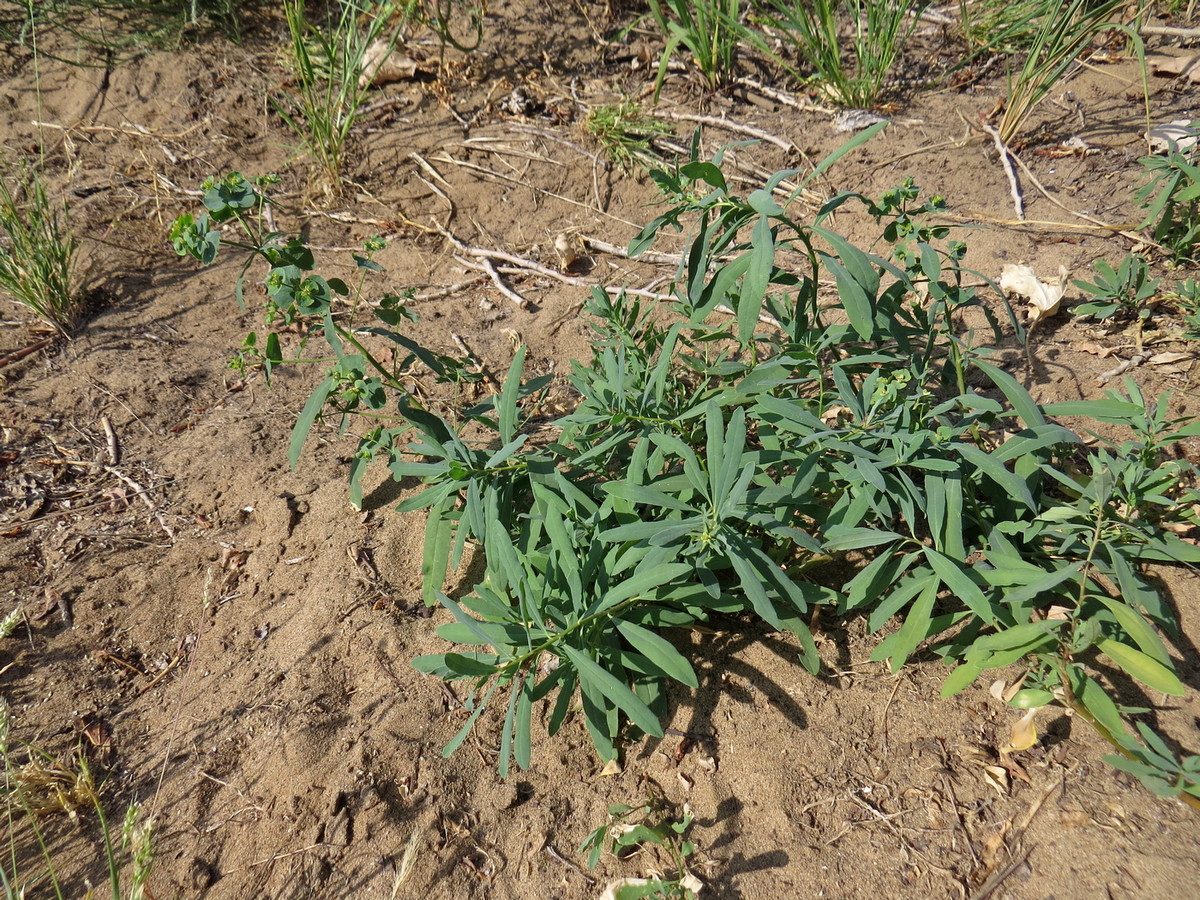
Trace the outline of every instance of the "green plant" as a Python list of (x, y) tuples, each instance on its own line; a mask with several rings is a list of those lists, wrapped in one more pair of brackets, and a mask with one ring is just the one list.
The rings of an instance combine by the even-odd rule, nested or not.
[(627, 172), (640, 165), (646, 167), (660, 162), (654, 150), (653, 141), (658, 137), (672, 133), (672, 129), (666, 122), (642, 110), (634, 99), (630, 98), (617, 103), (599, 106), (589, 112), (584, 127), (598, 141), (609, 160)]
[[(59, 880), (51, 843), (40, 821), (57, 814), (67, 814), (74, 824), (85, 810), (95, 809), (105, 848), (104, 859), (113, 900), (143, 900), (154, 857), (150, 822), (144, 821), (137, 803), (128, 806), (118, 843), (113, 842), (100, 798), (102, 784), (97, 781), (81, 747), (68, 759), (59, 759), (28, 746), (23, 749), (27, 759), (22, 765), (17, 762), (19, 751), (12, 743), (12, 718), (7, 704), (0, 700), (0, 760), (3, 766), (3, 783), (0, 787), (8, 845), (0, 866), (0, 887), (6, 900), (19, 900), (38, 890), (37, 896), (51, 896), (63, 900), (66, 895)], [(30, 859), (28, 844), (18, 839), (22, 829), (29, 831), (39, 859)], [(128, 890), (122, 890), (121, 862), (127, 858), (129, 865)]]
[[(892, 2), (888, 0), (766, 0), (764, 20), (790, 43), (810, 69), (821, 91), (834, 103), (850, 107), (868, 107), (875, 103), (902, 48), (918, 23), (921, 10), (928, 4), (923, 0)], [(843, 20), (848, 15), (850, 22), (849, 47), (844, 36)], [(795, 67), (780, 58), (797, 75)]]
[(314, 26), (306, 16), (306, 0), (284, 0), (283, 6), (290, 39), (287, 62), (293, 77), (292, 90), (271, 102), (286, 124), (301, 138), (305, 147), (321, 168), (323, 189), (330, 197), (341, 193), (346, 143), (360, 116), (370, 85), (363, 75), (368, 49), (391, 28), (391, 38), (385, 42), (386, 52), (390, 52), (400, 33), (402, 23), (391, 23), (392, 16), (399, 13), (403, 21), (413, 5), (369, 0), (336, 0), (324, 27)]
[(1033, 109), (1057, 85), (1078, 56), (1086, 50), (1100, 32), (1120, 26), (1112, 20), (1124, 4), (1123, 0), (1071, 0), (1065, 7), (1043, 17), (1036, 32), (1022, 68), (1014, 75), (1010, 74), (1004, 109), (997, 129), (1003, 142), (1008, 144), (1020, 133)]
[(66, 203), (54, 203), (48, 197), (43, 179), (36, 170), (22, 164), (12, 179), (0, 179), (0, 289), (60, 333), (66, 335), (78, 324), (82, 313), (76, 261), (77, 244), (71, 231)]
[[(484, 18), (487, 12), (485, 0), (470, 7), (465, 17), (454, 9), (459, 0), (410, 0), (406, 13), (425, 22), (438, 37), (443, 58), (446, 46), (451, 46), (463, 52), (474, 52), (482, 43), (484, 31)], [(460, 29), (460, 23), (465, 20), (467, 27)]]
[[(1166, 154), (1148, 156), (1138, 160), (1148, 173), (1148, 178), (1135, 195), (1145, 215), (1141, 228), (1150, 230), (1154, 239), (1168, 249), (1176, 262), (1197, 262), (1197, 243), (1200, 239), (1200, 174), (1195, 147), (1182, 151), (1177, 144), (1171, 146)], [(1193, 122), (1190, 128), (1194, 131), (1200, 131), (1200, 122)]]
[(1115, 272), (1109, 263), (1103, 260), (1096, 261), (1096, 282), (1074, 281), (1076, 287), (1093, 296), (1095, 300), (1075, 306), (1074, 313), (1079, 316), (1090, 316), (1100, 320), (1105, 320), (1119, 313), (1142, 319), (1148, 318), (1151, 309), (1145, 303), (1157, 294), (1160, 280), (1150, 278), (1148, 264), (1144, 258), (1136, 254), (1127, 254)]
[[(699, 681), (689, 655), (690, 627), (717, 616), (727, 627), (789, 631), (802, 665), (815, 672), (822, 665), (808, 623), (821, 608), (836, 616), (865, 616), (870, 632), (884, 634), (872, 656), (896, 669), (919, 652), (954, 665), (944, 691), (953, 695), (992, 668), (1026, 660), (1043, 701), (1068, 704), (1122, 748), (1096, 661), (1099, 654), (1151, 691), (1184, 692), (1158, 631), (1175, 628), (1169, 609), (1140, 571), (1145, 564), (1200, 562), (1200, 550), (1161, 526), (1195, 526), (1195, 470), (1186, 460), (1164, 460), (1173, 441), (1200, 435), (1200, 423), (1167, 418), (1167, 402), (1148, 400), (1129, 382), (1126, 396), (1042, 407), (986, 353), (964, 321), (964, 310), (983, 307), (961, 264), (966, 249), (921, 218), (939, 205), (908, 183), (879, 202), (844, 193), (828, 201), (813, 224), (798, 222), (772, 196), (787, 170), (744, 198), (730, 190), (721, 170), (723, 154), (701, 161), (695, 138), (690, 159), (671, 171), (652, 171), (668, 206), (630, 245), (636, 256), (666, 231), (688, 228), (690, 243), (666, 308), (596, 289), (587, 308), (595, 330), (593, 359), (572, 369), (578, 407), (548, 419), (538, 406), (548, 379), (522, 380), (525, 349), (518, 350), (499, 393), (472, 407), (441, 414), (412, 390), (402, 363), (416, 356), (443, 374), (441, 359), (397, 332), (401, 311), (386, 301), (373, 310), (381, 325), (350, 330), (333, 301), (345, 288), (302, 273), (316, 264), (298, 241), (256, 234), (245, 218), (266, 201), (240, 176), (206, 185), (207, 218), (179, 220), (176, 249), (211, 263), (221, 242), (219, 223), (241, 223), (250, 258), (268, 260), (269, 312), (307, 315), (333, 351), (326, 374), (298, 418), (288, 455), (294, 466), (307, 433), (326, 409), (344, 423), (356, 412), (367, 416), (350, 474), (354, 486), (371, 456), (383, 456), (395, 478), (419, 478), (424, 486), (398, 508), (428, 511), (422, 567), (426, 603), (443, 605), (455, 618), (437, 630), (454, 648), (412, 662), (420, 671), (464, 683), (468, 719), (444, 751), (452, 753), (494, 705), (501, 711), (499, 771), (530, 764), (535, 704), (545, 700), (551, 735), (578, 712), (601, 760), (614, 760), (624, 742), (662, 734), (671, 681), (694, 689)], [(878, 223), (886, 256), (866, 252), (825, 227), (829, 212), (862, 200)], [(1086, 416), (1131, 430), (1131, 440), (1089, 448), (1050, 414)], [(481, 550), (483, 573), (471, 591), (454, 600), (440, 588), (469, 545)], [(823, 280), (837, 285), (836, 303), (818, 295)]]
[(1028, 50), (1039, 30), (1044, 26), (1046, 17), (1062, 13), (1061, 0), (1018, 0), (1009, 4), (998, 0), (959, 0), (960, 24), (964, 38), (974, 47), (1000, 53), (1014, 53)]
[(742, 0), (650, 0), (650, 10), (659, 28), (666, 38), (666, 45), (661, 57), (655, 88), (656, 98), (663, 83), (671, 57), (681, 45), (690, 52), (695, 65), (709, 88), (717, 88), (727, 83), (734, 73), (737, 50), (746, 33), (741, 21)]
[(685, 838), (694, 818), (688, 811), (679, 820), (671, 816), (661, 798), (651, 797), (638, 807), (619, 804), (608, 807), (609, 822), (594, 829), (583, 842), (578, 852), (588, 854), (588, 868), (596, 868), (607, 844), (609, 853), (621, 858), (641, 848), (652, 847), (666, 855), (671, 874), (648, 878), (626, 878), (609, 887), (613, 900), (640, 900), (644, 898), (662, 898), (666, 900), (693, 900), (700, 892), (702, 884), (687, 868), (686, 861), (695, 851), (695, 845)]
[(1171, 290), (1166, 292), (1166, 296), (1175, 306), (1183, 319), (1185, 336), (1192, 339), (1200, 337), (1200, 281), (1194, 278), (1177, 281)]

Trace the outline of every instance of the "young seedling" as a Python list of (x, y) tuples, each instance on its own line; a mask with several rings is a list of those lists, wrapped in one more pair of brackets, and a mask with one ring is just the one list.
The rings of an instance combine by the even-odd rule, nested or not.
[(666, 122), (640, 109), (635, 100), (627, 99), (618, 103), (605, 105), (593, 109), (588, 115), (584, 127), (598, 141), (609, 160), (627, 172), (638, 166), (646, 168), (662, 163), (654, 149), (654, 139), (672, 133), (672, 129)]
[(1099, 320), (1105, 320), (1119, 314), (1130, 318), (1145, 319), (1149, 317), (1151, 310), (1147, 302), (1157, 294), (1160, 280), (1149, 278), (1149, 268), (1145, 259), (1139, 255), (1129, 254), (1121, 262), (1117, 271), (1105, 260), (1096, 261), (1096, 282), (1074, 281), (1076, 287), (1096, 299), (1076, 306), (1074, 311), (1077, 316), (1090, 316)]
[[(1186, 151), (1177, 144), (1172, 144), (1165, 155), (1151, 155), (1138, 160), (1148, 173), (1147, 182), (1138, 189), (1136, 196), (1146, 216), (1140, 227), (1151, 230), (1152, 238), (1168, 249), (1176, 263), (1195, 262), (1200, 255), (1197, 246), (1200, 241), (1200, 168), (1196, 143)], [(1190, 130), (1194, 133), (1200, 133), (1200, 121), (1191, 123)]]
[(714, 89), (726, 84), (734, 75), (737, 49), (747, 33), (741, 21), (743, 0), (650, 0), (651, 13), (666, 39), (666, 45), (662, 54), (655, 86), (656, 98), (666, 75), (670, 60), (678, 48), (682, 46), (690, 52), (693, 62), (708, 88)]
[(702, 882), (688, 870), (686, 862), (695, 852), (695, 844), (686, 838), (694, 817), (687, 811), (678, 820), (666, 814), (662, 800), (650, 798), (637, 808), (618, 803), (608, 808), (609, 822), (594, 829), (581, 845), (579, 852), (587, 854), (588, 868), (595, 868), (606, 848), (614, 857), (627, 858), (640, 849), (654, 849), (666, 857), (669, 874), (658, 874), (645, 878), (623, 878), (609, 885), (603, 896), (615, 900), (641, 900), (645, 898), (661, 898), (665, 900), (694, 900), (703, 887)]
[(1066, 6), (1043, 18), (1035, 34), (1023, 66), (1015, 75), (1010, 75), (1003, 113), (998, 126), (999, 135), (1005, 145), (1010, 144), (1024, 128), (1032, 111), (1059, 82), (1076, 60), (1091, 44), (1098, 34), (1116, 26), (1115, 17), (1124, 4), (1123, 0), (1071, 0)]

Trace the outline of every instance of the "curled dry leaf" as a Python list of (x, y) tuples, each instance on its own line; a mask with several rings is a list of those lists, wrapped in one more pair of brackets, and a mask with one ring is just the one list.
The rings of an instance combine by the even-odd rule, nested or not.
[(1008, 742), (999, 748), (1000, 754), (1009, 754), (1026, 750), (1036, 745), (1038, 738), (1034, 719), (1040, 708), (1031, 708), (1013, 725)]
[(414, 78), (419, 68), (417, 62), (393, 47), (390, 41), (379, 39), (372, 43), (363, 54), (363, 68), (359, 80), (360, 87), (377, 86)]
[(620, 774), (622, 770), (619, 761), (614, 759), (605, 764), (605, 765), (600, 772), (600, 776), (605, 777), (612, 776)]
[(1049, 283), (1039, 280), (1031, 266), (1009, 264), (1004, 266), (999, 281), (1000, 289), (1008, 294), (1016, 294), (1028, 300), (1032, 307), (1029, 317), (1029, 327), (1033, 326), (1043, 319), (1052, 316), (1057, 312), (1064, 294), (1069, 275), (1065, 267), (1059, 266), (1059, 277), (1057, 283)]
[(680, 880), (680, 885), (694, 895), (699, 896), (704, 886), (703, 882), (691, 872), (687, 872)]
[[(1152, 153), (1169, 153), (1173, 148), (1178, 151), (1185, 151), (1193, 147), (1197, 143), (1198, 137), (1197, 130), (1189, 119), (1177, 119), (1170, 122), (1153, 126), (1145, 136)], [(1200, 78), (1200, 66), (1192, 66), (1196, 78)]]

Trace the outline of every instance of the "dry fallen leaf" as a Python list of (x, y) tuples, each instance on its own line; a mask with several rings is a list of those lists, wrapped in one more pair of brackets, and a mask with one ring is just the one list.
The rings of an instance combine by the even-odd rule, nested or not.
[(999, 281), (1001, 290), (1009, 294), (1016, 294), (1028, 300), (1032, 307), (1028, 325), (1032, 327), (1040, 321), (1053, 315), (1057, 312), (1063, 298), (1069, 275), (1065, 267), (1059, 266), (1059, 278), (1057, 283), (1049, 283), (1039, 280), (1031, 266), (1009, 264), (1004, 266)]
[(1072, 342), (1070, 346), (1072, 350), (1099, 356), (1101, 358), (1105, 358), (1115, 353), (1113, 348), (1103, 346), (1094, 342)]
[(989, 765), (984, 768), (984, 780), (997, 791), (1002, 798), (1006, 793), (1008, 788), (1008, 773), (1004, 767), (995, 765)]
[(1193, 54), (1189, 56), (1174, 56), (1162, 54), (1147, 56), (1146, 61), (1155, 75), (1168, 75), (1185, 78), (1196, 83), (1200, 83), (1200, 54)]
[(989, 693), (994, 699), (1003, 701), (1003, 695), (1006, 685), (1005, 679), (998, 679), (991, 684), (989, 688)]
[(603, 777), (612, 776), (620, 774), (622, 770), (618, 761), (615, 759), (608, 762), (602, 769), (599, 774)]
[(1193, 359), (1195, 354), (1184, 352), (1178, 352), (1167, 351), (1156, 353), (1147, 360), (1147, 364), (1158, 365), (1171, 364)]

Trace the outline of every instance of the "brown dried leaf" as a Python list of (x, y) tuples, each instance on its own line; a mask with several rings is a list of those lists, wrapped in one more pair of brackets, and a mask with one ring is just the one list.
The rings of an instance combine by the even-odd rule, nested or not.
[(986, 782), (996, 790), (1001, 797), (1006, 795), (1008, 788), (1008, 773), (1004, 767), (996, 765), (989, 765), (984, 767), (984, 778)]

